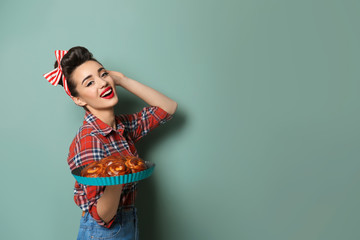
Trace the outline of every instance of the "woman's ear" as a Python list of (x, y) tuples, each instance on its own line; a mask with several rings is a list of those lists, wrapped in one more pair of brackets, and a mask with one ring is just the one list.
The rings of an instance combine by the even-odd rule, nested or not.
[(83, 107), (87, 104), (82, 100), (80, 99), (82, 98), (71, 96), (73, 97), (71, 97), (75, 104), (81, 107)]

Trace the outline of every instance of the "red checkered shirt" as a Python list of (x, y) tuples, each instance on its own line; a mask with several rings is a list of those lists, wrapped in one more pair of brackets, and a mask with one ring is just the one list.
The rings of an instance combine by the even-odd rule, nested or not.
[[(144, 136), (151, 130), (171, 119), (171, 115), (159, 107), (151, 106), (143, 108), (140, 112), (132, 114), (124, 114), (115, 117), (117, 129), (115, 130), (111, 127), (103, 122), (91, 113), (86, 111), (83, 124), (80, 128), (70, 146), (67, 162), (68, 161), (71, 171), (79, 167), (101, 159), (111, 155), (130, 155), (139, 156), (134, 144)], [(75, 203), (84, 211), (88, 211), (98, 224), (108, 228), (113, 224), (115, 216), (110, 222), (106, 223), (100, 218), (97, 212), (97, 201), (102, 195), (106, 186), (89, 186), (81, 184), (75, 181), (74, 194)], [(120, 201), (119, 206), (133, 205), (135, 200), (136, 183), (132, 183), (124, 186)]]

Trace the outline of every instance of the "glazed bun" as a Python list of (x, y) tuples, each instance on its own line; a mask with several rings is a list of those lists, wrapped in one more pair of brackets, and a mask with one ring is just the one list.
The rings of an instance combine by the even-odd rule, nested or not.
[(81, 172), (81, 176), (86, 177), (94, 178), (99, 177), (103, 177), (104, 175), (105, 166), (99, 162), (93, 162), (84, 168)]
[(142, 159), (135, 157), (131, 156), (127, 156), (126, 158), (125, 156), (126, 161), (125, 163), (127, 167), (131, 169), (132, 173), (134, 173), (142, 171), (147, 169), (147, 167), (145, 163)]
[(119, 161), (123, 161), (122, 156), (108, 156), (108, 157), (101, 159), (100, 161), (105, 167), (109, 167), (108, 166), (113, 164), (115, 162)]
[(81, 172), (81, 176), (94, 178), (101, 177), (110, 177), (130, 174), (142, 171), (147, 169), (147, 166), (143, 160), (137, 157), (133, 156), (110, 156), (97, 161), (93, 162), (86, 166)]
[(110, 177), (113, 176), (126, 175), (131, 173), (131, 170), (126, 166), (124, 161), (120, 160), (115, 162), (114, 162), (106, 167), (105, 172), (106, 176)]

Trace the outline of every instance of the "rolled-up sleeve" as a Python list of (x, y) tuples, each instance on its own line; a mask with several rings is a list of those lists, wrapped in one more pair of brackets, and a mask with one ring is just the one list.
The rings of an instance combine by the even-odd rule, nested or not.
[[(77, 205), (84, 211), (89, 211), (89, 213), (99, 225), (109, 228), (113, 224), (114, 218), (109, 222), (107, 223), (102, 220), (98, 214), (97, 209), (97, 202), (104, 192), (105, 188), (104, 186), (91, 186), (80, 184), (76, 180), (74, 190), (74, 200)], [(72, 166), (76, 165), (76, 167), (82, 166), (101, 159), (105, 157), (105, 150), (102, 142), (98, 139), (90, 134), (85, 135), (80, 137), (76, 143), (75, 149), (77, 150), (77, 154), (71, 159), (69, 159), (69, 165)]]
[[(115, 218), (115, 215), (114, 217), (111, 221), (107, 223), (102, 220), (98, 214), (97, 209), (97, 202), (98, 200), (102, 195), (104, 191), (105, 187), (101, 186), (87, 186), (80, 184), (76, 182), (74, 190), (75, 193), (74, 198), (75, 203), (79, 206), (82, 210), (89, 211), (89, 213), (98, 224), (107, 228), (110, 228)], [(83, 204), (86, 202), (86, 205)]]
[(135, 142), (139, 141), (142, 137), (146, 135), (152, 130), (161, 124), (163, 124), (173, 118), (173, 115), (168, 113), (160, 107), (154, 106), (145, 107), (140, 111), (136, 113), (132, 114), (123, 114), (118, 116), (120, 119), (132, 140)]

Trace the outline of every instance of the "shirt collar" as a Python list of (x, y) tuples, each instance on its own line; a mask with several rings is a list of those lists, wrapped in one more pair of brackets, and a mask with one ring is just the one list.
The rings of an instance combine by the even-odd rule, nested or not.
[[(86, 124), (86, 123), (90, 125), (96, 130), (92, 131), (98, 132), (104, 136), (107, 136), (111, 131), (115, 131), (114, 129), (102, 121), (90, 112), (88, 111), (86, 111), (84, 118), (84, 124)], [(117, 129), (116, 131), (122, 134), (124, 132), (124, 128), (125, 126), (123, 125), (118, 117), (115, 117), (116, 125), (117, 125)]]

